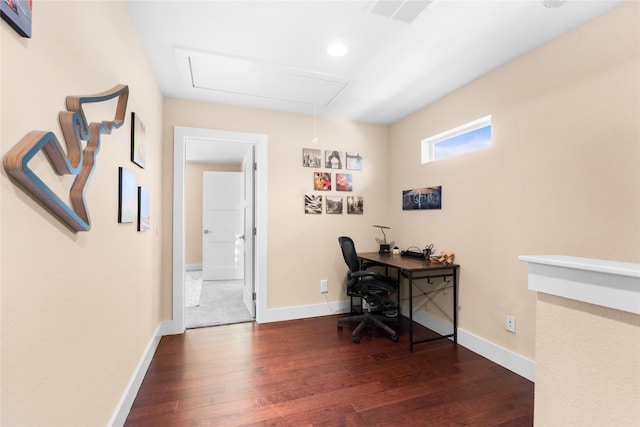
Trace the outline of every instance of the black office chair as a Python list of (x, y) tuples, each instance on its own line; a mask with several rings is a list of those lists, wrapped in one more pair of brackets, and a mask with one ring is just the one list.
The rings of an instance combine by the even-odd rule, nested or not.
[(338, 329), (342, 330), (342, 322), (360, 322), (352, 334), (353, 343), (359, 343), (361, 331), (371, 324), (389, 333), (393, 342), (398, 342), (398, 336), (395, 331), (385, 324), (392, 322), (398, 325), (397, 311), (398, 307), (390, 297), (397, 289), (395, 282), (391, 279), (369, 271), (362, 270), (353, 240), (344, 236), (338, 238), (344, 260), (348, 267), (347, 282), (347, 294), (351, 297), (358, 297), (367, 302), (369, 309), (361, 314), (340, 318), (337, 325)]

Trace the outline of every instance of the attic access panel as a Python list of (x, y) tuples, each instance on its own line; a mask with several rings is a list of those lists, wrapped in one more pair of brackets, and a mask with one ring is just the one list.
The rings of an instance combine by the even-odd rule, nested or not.
[(215, 91), (223, 93), (250, 96), (311, 105), (326, 106), (349, 84), (343, 78), (303, 69), (210, 53), (181, 51), (177, 53), (184, 56), (182, 60), (188, 62), (188, 70), (190, 74), (190, 83), (194, 88)]

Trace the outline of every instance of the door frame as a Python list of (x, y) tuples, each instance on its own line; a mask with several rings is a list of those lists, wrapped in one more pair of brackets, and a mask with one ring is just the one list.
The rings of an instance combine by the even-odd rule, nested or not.
[(179, 334), (185, 332), (184, 282), (186, 262), (185, 257), (185, 183), (186, 139), (204, 139), (216, 142), (253, 144), (255, 148), (255, 162), (257, 166), (254, 189), (255, 199), (254, 211), (255, 215), (254, 221), (257, 232), (255, 236), (254, 271), (254, 287), (256, 295), (256, 322), (260, 323), (267, 310), (267, 186), (267, 135), (261, 134), (192, 127), (174, 126), (173, 198), (173, 227), (172, 320), (169, 334)]

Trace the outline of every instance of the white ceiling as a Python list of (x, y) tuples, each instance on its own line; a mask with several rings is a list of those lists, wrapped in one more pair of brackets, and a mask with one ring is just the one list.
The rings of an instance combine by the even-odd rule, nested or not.
[[(450, 0), (320, 1), (301, 0), (293, 1), (206, 1), (126, 0), (126, 6), (162, 92), (167, 97), (246, 106), (389, 125), (492, 70), (619, 5), (622, 1), (553, 0), (471, 1)], [(326, 49), (333, 41), (341, 41), (349, 47), (348, 55), (340, 58), (328, 57)]]

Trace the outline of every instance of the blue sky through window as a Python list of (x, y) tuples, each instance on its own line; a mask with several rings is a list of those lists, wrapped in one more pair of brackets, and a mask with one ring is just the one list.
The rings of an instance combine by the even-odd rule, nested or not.
[(491, 125), (486, 126), (436, 143), (434, 143), (434, 153), (433, 151), (434, 160), (438, 160), (471, 151), (491, 146)]

